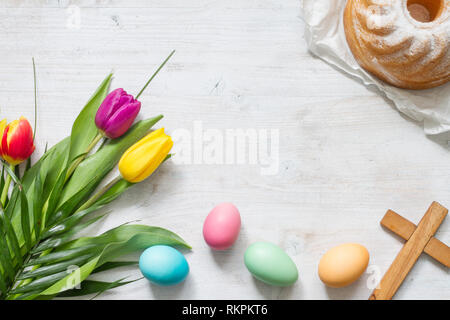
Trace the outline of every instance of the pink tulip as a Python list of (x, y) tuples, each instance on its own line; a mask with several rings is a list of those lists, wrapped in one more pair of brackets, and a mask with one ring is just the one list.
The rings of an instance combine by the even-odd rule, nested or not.
[(109, 93), (100, 106), (95, 117), (95, 123), (99, 130), (107, 137), (113, 139), (120, 137), (130, 128), (140, 110), (141, 104), (138, 100), (134, 99), (132, 95), (127, 94), (122, 88), (118, 88)]

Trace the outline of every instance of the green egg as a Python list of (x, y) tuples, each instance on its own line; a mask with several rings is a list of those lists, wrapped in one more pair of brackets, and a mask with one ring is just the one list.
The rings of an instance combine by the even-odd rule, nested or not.
[(289, 286), (295, 283), (298, 278), (298, 271), (296, 265), (288, 255), (279, 247), (269, 242), (256, 242), (248, 247), (244, 256), (244, 261), (247, 268), (254, 277), (270, 285), (279, 286)]

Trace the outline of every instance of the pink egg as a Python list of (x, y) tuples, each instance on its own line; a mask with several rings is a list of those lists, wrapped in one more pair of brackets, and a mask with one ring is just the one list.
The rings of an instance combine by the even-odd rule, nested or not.
[(237, 208), (232, 203), (221, 203), (212, 209), (205, 220), (203, 227), (203, 235), (206, 242), (210, 247), (216, 250), (224, 250), (229, 248), (236, 240), (240, 231), (241, 221), (240, 214)]

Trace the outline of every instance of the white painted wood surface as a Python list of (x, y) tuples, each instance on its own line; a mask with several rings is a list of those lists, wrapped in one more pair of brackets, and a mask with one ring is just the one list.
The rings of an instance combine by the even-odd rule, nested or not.
[[(420, 125), (403, 117), (383, 98), (310, 55), (305, 46), (298, 0), (237, 0), (217, 1), (197, 0), (35, 1), (3, 0), (0, 5), (0, 104), (1, 116), (10, 120), (21, 115), (33, 120), (33, 105), (31, 56), (36, 58), (39, 84), (39, 109), (36, 153), (42, 153), (46, 141), (52, 145), (70, 133), (70, 126), (80, 109), (106, 74), (114, 68), (113, 87), (122, 87), (132, 93), (138, 91), (148, 76), (173, 48), (177, 50), (175, 56), (142, 97), (142, 118), (162, 113), (166, 116), (161, 123), (170, 132), (182, 128), (192, 130), (194, 121), (201, 121), (205, 129), (278, 129), (280, 134), (278, 175), (262, 176), (258, 165), (219, 165), (166, 163), (151, 179), (134, 188), (111, 205), (112, 213), (89, 232), (96, 234), (128, 221), (139, 220), (143, 223), (169, 228), (184, 237), (195, 249), (186, 255), (192, 270), (185, 283), (171, 288), (156, 287), (142, 280), (102, 295), (103, 299), (367, 299), (371, 291), (367, 286), (368, 273), (350, 287), (342, 289), (327, 289), (317, 277), (317, 264), (322, 254), (330, 247), (345, 242), (359, 242), (367, 247), (371, 255), (370, 264), (386, 271), (403, 242), (380, 227), (379, 222), (388, 207), (417, 223), (433, 199), (450, 208), (450, 155), (446, 135), (426, 137)], [(243, 265), (243, 254), (248, 244), (259, 240), (273, 241), (288, 251), (299, 268), (301, 278), (293, 287), (281, 289), (270, 287), (253, 279)], [(211, 252), (204, 242), (201, 233), (203, 220), (213, 205), (223, 201), (234, 202), (241, 211), (243, 226), (239, 239), (231, 251)], [(450, 299), (449, 271), (424, 254), (397, 293), (397, 299)], [(120, 276), (140, 277), (139, 269), (132, 267), (97, 278), (116, 279)], [(450, 218), (447, 218), (436, 235), (441, 240), (450, 244)], [(69, 28), (72, 4), (80, 9), (80, 29)]]

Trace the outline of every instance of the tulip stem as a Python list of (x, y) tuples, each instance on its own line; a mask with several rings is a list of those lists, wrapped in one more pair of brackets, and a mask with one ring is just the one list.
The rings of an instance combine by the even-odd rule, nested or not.
[(119, 175), (106, 185), (103, 187), (96, 193), (90, 198), (80, 207), (78, 209), (76, 212), (78, 212), (86, 209), (93, 205), (99, 198), (103, 195), (114, 185), (122, 179), (123, 178)]
[(84, 154), (79, 156), (70, 166), (67, 171), (65, 180), (64, 184), (69, 179), (75, 170), (78, 166), (86, 157), (89, 153), (97, 144), (103, 136), (103, 134), (99, 131), (87, 148)]
[(135, 99), (137, 100), (139, 97), (145, 90), (149, 84), (154, 78), (158, 73), (164, 66), (172, 56), (175, 52), (175, 50), (173, 50), (160, 66), (158, 68), (150, 78), (141, 90), (136, 96)]
[[(2, 192), (0, 201), (1, 201), (2, 208), (3, 207), (5, 207), (7, 197), (11, 181), (12, 178), (10, 174), (8, 172), (6, 179)], [(12, 171), (13, 172), (14, 172), (15, 166), (11, 164), (10, 163), (10, 167)]]

